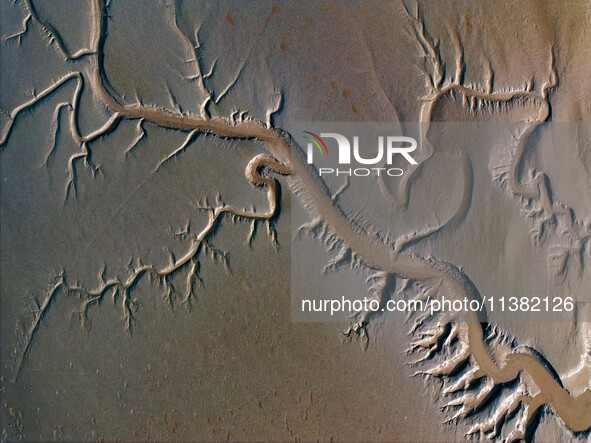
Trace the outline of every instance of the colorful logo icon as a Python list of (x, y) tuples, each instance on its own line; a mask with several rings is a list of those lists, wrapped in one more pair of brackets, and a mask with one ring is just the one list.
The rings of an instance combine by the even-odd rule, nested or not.
[(305, 138), (312, 142), (317, 148), (322, 155), (325, 153), (328, 155), (329, 152), (326, 144), (323, 139), (319, 136), (313, 133), (307, 131), (303, 131), (304, 133), (309, 135), (303, 137)]

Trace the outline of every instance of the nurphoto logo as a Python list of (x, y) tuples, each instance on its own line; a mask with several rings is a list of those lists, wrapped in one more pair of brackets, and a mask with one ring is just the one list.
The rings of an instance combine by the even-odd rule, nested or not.
[(339, 168), (323, 167), (318, 168), (319, 175), (344, 175), (361, 177), (373, 175), (378, 176), (383, 173), (394, 177), (403, 175), (405, 171), (397, 167), (371, 167), (342, 168), (343, 165), (352, 165), (351, 152), (356, 163), (360, 165), (375, 165), (382, 164), (385, 156), (386, 166), (392, 166), (395, 155), (401, 155), (410, 165), (418, 165), (417, 161), (409, 154), (417, 149), (417, 141), (413, 138), (405, 136), (377, 136), (377, 152), (374, 157), (366, 158), (360, 152), (360, 143), (359, 136), (353, 136), (352, 141), (342, 134), (334, 132), (323, 132), (318, 135), (308, 131), (304, 131), (304, 137), (307, 141), (307, 164), (313, 164), (315, 150), (322, 156), (328, 156), (330, 151), (326, 139), (336, 140)]

